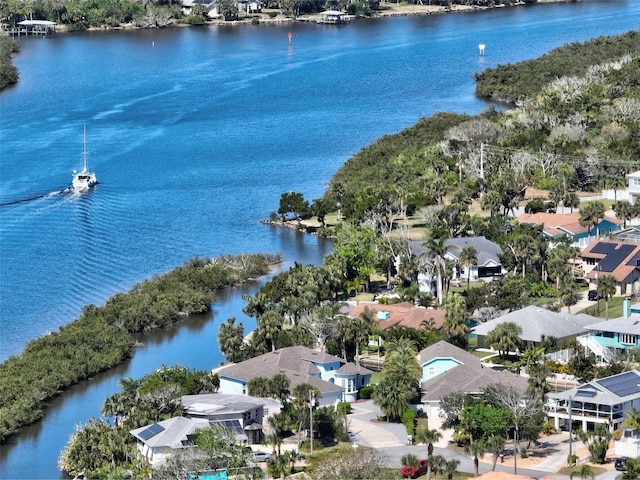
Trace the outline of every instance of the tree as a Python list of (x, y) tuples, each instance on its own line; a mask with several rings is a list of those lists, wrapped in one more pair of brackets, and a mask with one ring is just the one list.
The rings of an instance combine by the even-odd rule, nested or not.
[[(308, 383), (303, 383), (295, 386), (292, 393), (293, 399), (293, 404), (298, 411), (299, 420), (298, 433), (298, 451), (300, 447), (300, 436), (305, 416), (307, 409), (312, 408), (316, 398), (320, 398), (321, 394), (319, 390)], [(309, 415), (309, 423), (311, 423), (311, 418)]]
[(443, 471), (447, 474), (447, 480), (451, 480), (455, 477), (454, 476), (458, 474), (458, 470), (457, 470), (460, 464), (460, 460), (456, 459), (452, 459), (445, 462)]
[(241, 348), (243, 344), (244, 330), (242, 323), (236, 325), (235, 321), (236, 321), (235, 317), (230, 317), (227, 321), (221, 324), (218, 335), (218, 344), (220, 350), (230, 362), (234, 362), (241, 358)]
[(615, 213), (617, 218), (623, 220), (623, 228), (626, 228), (627, 221), (628, 221), (635, 217), (635, 211), (634, 207), (630, 202), (626, 200), (622, 200), (615, 203), (612, 208)]
[(612, 436), (605, 424), (596, 424), (594, 430), (585, 432), (586, 431), (580, 430), (576, 431), (576, 435), (578, 436), (590, 453), (592, 462), (600, 464), (604, 464), (606, 461), (606, 455)]
[(444, 238), (437, 239), (429, 238), (423, 245), (426, 250), (421, 256), (421, 260), (427, 264), (436, 275), (436, 291), (439, 305), (443, 305), (443, 277), (446, 264), (445, 259), (446, 247)]
[(599, 201), (594, 201), (583, 206), (580, 210), (580, 215), (579, 222), (581, 226), (589, 228), (589, 237), (591, 237), (592, 230), (595, 230), (597, 239), (599, 236), (599, 231), (598, 227), (600, 220), (604, 218), (605, 214), (605, 207), (603, 203)]
[(581, 466), (581, 467), (578, 472), (573, 471), (570, 475), (570, 479), (572, 480), (575, 478), (573, 477), (578, 477), (582, 480), (592, 479), (593, 480), (595, 477), (593, 470), (589, 465), (585, 464)]
[(510, 351), (518, 349), (521, 343), (521, 339), (519, 337), (522, 333), (522, 328), (514, 322), (506, 322), (498, 325), (486, 335), (486, 343), (492, 348), (498, 350), (500, 358), (505, 358)]
[(278, 213), (284, 222), (287, 218), (287, 214), (289, 213), (293, 214), (295, 220), (299, 220), (302, 218), (308, 218), (311, 214), (311, 209), (308, 203), (304, 198), (303, 193), (294, 192), (290, 191), (282, 194), (280, 198), (280, 203)]
[(467, 316), (467, 310), (464, 298), (459, 293), (447, 293), (445, 304), (445, 320), (442, 328), (446, 335), (449, 342), (463, 349), (467, 349), (468, 341), (469, 327), (466, 322)]
[(610, 274), (604, 275), (599, 275), (597, 282), (597, 292), (600, 297), (605, 299), (605, 317), (608, 321), (608, 304), (610, 299), (616, 292), (618, 282), (614, 276)]
[(467, 273), (467, 290), (469, 289), (471, 272), (471, 268), (478, 263), (477, 255), (477, 251), (474, 247), (469, 245), (470, 246), (466, 246), (461, 250), (459, 260), (461, 265), (465, 266)]
[(485, 440), (481, 439), (465, 445), (464, 449), (465, 453), (472, 456), (474, 460), (474, 468), (475, 476), (479, 476), (479, 457), (483, 457), (487, 447)]
[(514, 474), (517, 474), (517, 458), (519, 454), (519, 443), (520, 437), (519, 432), (522, 426), (533, 416), (542, 411), (543, 405), (542, 398), (531, 391), (521, 392), (513, 387), (507, 387), (500, 385), (490, 385), (485, 390), (485, 396), (491, 399), (508, 410), (511, 414), (514, 431)]
[(218, 4), (218, 11), (221, 16), (227, 21), (232, 20), (238, 20), (239, 12), (238, 8), (237, 3), (231, 0), (220, 0)]
[(640, 430), (640, 410), (633, 406), (628, 410), (626, 412), (626, 417), (622, 424), (622, 427), (626, 427), (635, 430)]
[(415, 439), (416, 442), (419, 443), (427, 444), (428, 458), (427, 476), (427, 480), (430, 480), (431, 476), (434, 444), (438, 442), (442, 437), (442, 433), (435, 429), (422, 429), (417, 432)]
[(283, 325), (283, 320), (282, 316), (273, 310), (269, 310), (259, 317), (258, 322), (258, 329), (256, 333), (257, 337), (263, 338), (269, 341), (272, 351), (275, 351), (276, 347), (276, 341)]

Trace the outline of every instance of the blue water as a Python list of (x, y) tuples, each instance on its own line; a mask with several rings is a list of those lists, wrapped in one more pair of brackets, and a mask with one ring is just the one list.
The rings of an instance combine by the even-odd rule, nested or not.
[[(308, 25), (270, 25), (73, 34), (21, 40), (22, 52), (14, 60), (20, 71), (20, 84), (0, 94), (0, 360), (21, 352), (27, 341), (75, 319), (86, 303), (102, 304), (107, 298), (156, 273), (165, 272), (195, 255), (208, 256), (244, 252), (282, 252), (286, 261), (318, 262), (331, 248), (329, 242), (260, 224), (276, 208), (282, 191), (299, 190), (310, 200), (321, 195), (328, 180), (347, 158), (379, 136), (398, 131), (439, 110), (475, 114), (488, 106), (473, 96), (473, 74), (488, 66), (535, 57), (561, 44), (638, 28), (640, 1), (585, 1), (577, 3), (496, 9), (488, 12), (358, 21), (344, 27)], [(178, 363), (208, 369), (223, 360), (216, 346), (217, 325), (232, 315), (252, 326), (242, 314), (241, 290), (221, 295), (213, 318), (191, 319), (181, 327), (145, 338), (145, 346), (125, 365), (69, 391), (53, 403), (45, 419), (3, 446), (0, 455), (0, 478), (58, 478), (56, 459), (76, 423), (97, 414), (104, 398), (115, 391), (121, 376), (139, 377), (161, 365)], [(72, 170), (81, 166), (82, 132), (86, 123), (90, 167), (101, 183), (86, 195), (58, 193), (70, 184)], [(478, 56), (479, 43), (486, 43), (486, 56)]]

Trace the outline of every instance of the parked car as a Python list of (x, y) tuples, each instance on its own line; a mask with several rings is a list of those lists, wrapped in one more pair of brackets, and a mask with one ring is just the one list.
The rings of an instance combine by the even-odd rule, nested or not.
[(401, 473), (403, 478), (410, 478), (414, 479), (423, 474), (427, 472), (428, 464), (427, 460), (422, 459), (418, 461), (418, 466), (407, 466), (405, 465), (401, 467)]
[(589, 290), (588, 293), (588, 300), (591, 301), (595, 301), (599, 300), (600, 297), (597, 291), (598, 290)]
[(625, 469), (625, 464), (628, 459), (627, 457), (621, 457), (616, 459), (615, 460), (615, 469), (620, 471), (624, 471)]
[(253, 454), (254, 461), (259, 462), (265, 462), (271, 459), (272, 458), (272, 454), (267, 452), (261, 451), (254, 451)]

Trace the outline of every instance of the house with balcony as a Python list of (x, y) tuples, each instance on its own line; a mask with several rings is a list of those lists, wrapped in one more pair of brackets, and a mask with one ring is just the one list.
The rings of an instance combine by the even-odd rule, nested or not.
[(248, 382), (255, 377), (271, 378), (277, 374), (284, 374), (290, 381), (292, 391), (297, 385), (305, 383), (317, 388), (320, 392), (320, 398), (316, 399), (319, 406), (334, 406), (341, 402), (352, 402), (357, 400), (358, 390), (362, 387), (370, 385), (372, 371), (360, 366), (348, 362), (338, 357), (303, 346), (293, 346), (279, 349), (244, 361), (239, 363), (221, 367), (214, 370), (220, 378), (220, 392), (229, 394), (248, 395)]
[(580, 255), (583, 264), (583, 268), (586, 273), (585, 277), (589, 282), (592, 289), (597, 288), (597, 282), (600, 275), (612, 275), (618, 283), (616, 293), (622, 295), (630, 295), (640, 291), (640, 244), (606, 240), (596, 240), (587, 246)]
[(598, 362), (609, 362), (616, 358), (625, 358), (630, 350), (640, 346), (640, 304), (632, 304), (627, 297), (623, 302), (623, 317), (593, 323), (586, 326), (587, 334), (577, 338), (578, 343), (585, 348), (585, 353), (595, 355)]
[(542, 224), (542, 232), (545, 237), (550, 240), (565, 237), (571, 238), (573, 245), (583, 249), (595, 238), (601, 235), (616, 232), (621, 229), (622, 222), (613, 217), (605, 217), (601, 219), (597, 227), (587, 227), (580, 225), (580, 212), (575, 212), (562, 214), (539, 212), (537, 213), (524, 213), (515, 218), (517, 222), (536, 226)]
[(626, 417), (626, 413), (633, 407), (640, 409), (640, 372), (634, 370), (600, 379), (596, 379), (572, 389), (557, 393), (547, 393), (546, 413), (549, 419), (553, 419), (556, 429), (568, 430), (570, 422), (574, 431), (579, 428), (585, 431), (593, 430), (597, 424), (602, 424), (607, 426), (611, 432), (619, 428)]

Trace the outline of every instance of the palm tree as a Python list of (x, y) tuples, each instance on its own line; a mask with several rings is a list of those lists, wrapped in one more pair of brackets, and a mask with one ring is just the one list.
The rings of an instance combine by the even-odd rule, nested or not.
[(623, 220), (623, 228), (626, 228), (626, 224), (630, 219), (634, 217), (635, 212), (634, 206), (630, 204), (630, 202), (626, 200), (622, 200), (615, 203), (612, 208), (615, 213), (617, 218)]
[(486, 337), (486, 343), (492, 348), (498, 350), (500, 357), (505, 358), (507, 353), (512, 350), (516, 350), (519, 346), (521, 342), (519, 337), (522, 333), (522, 328), (513, 322), (506, 322), (496, 326), (493, 330), (488, 333)]
[(486, 450), (486, 445), (484, 440), (476, 440), (471, 443), (465, 445), (464, 450), (466, 454), (473, 456), (474, 462), (474, 468), (475, 476), (479, 476), (479, 457), (483, 457)]
[[(300, 446), (300, 434), (302, 430), (302, 426), (304, 419), (306, 410), (312, 407), (313, 400), (320, 397), (320, 391), (308, 383), (303, 383), (295, 386), (292, 393), (293, 399), (293, 405), (298, 409), (300, 420), (298, 430), (298, 451)], [(311, 422), (311, 417), (309, 417), (309, 422)]]
[(419, 443), (427, 444), (428, 454), (427, 480), (430, 480), (431, 476), (434, 445), (436, 443), (442, 438), (442, 433), (435, 429), (422, 429), (417, 432), (415, 440)]
[(621, 426), (636, 430), (640, 430), (640, 410), (633, 406), (626, 412), (626, 417)]
[(372, 332), (372, 328), (374, 320), (371, 312), (367, 307), (358, 318), (353, 321), (352, 327), (354, 340), (355, 340), (356, 350), (355, 354), (356, 364), (359, 365), (360, 358), (359, 349), (360, 344), (367, 341), (367, 343)]
[(445, 255), (446, 251), (445, 240), (444, 238), (437, 239), (429, 238), (423, 245), (426, 249), (425, 253), (421, 255), (422, 259), (433, 268), (433, 270), (436, 275), (436, 291), (439, 305), (443, 305), (443, 280), (444, 270), (446, 267)]
[(273, 447), (274, 456), (280, 455), (281, 451), (281, 447), (283, 440), (278, 433), (274, 432), (267, 434), (264, 439), (265, 444)]
[(499, 456), (503, 450), (506, 442), (504, 437), (500, 436), (492, 435), (486, 441), (486, 448), (488, 452), (492, 453), (493, 456), (492, 461), (492, 471), (495, 471), (497, 460)]
[(616, 279), (613, 275), (608, 274), (606, 275), (599, 276), (598, 281), (597, 288), (597, 292), (600, 297), (605, 299), (605, 317), (608, 321), (608, 303), (610, 298), (615, 294), (618, 283)]
[(467, 313), (465, 300), (459, 293), (450, 293), (446, 296), (445, 307), (445, 320), (442, 329), (447, 336), (447, 340), (452, 343), (461, 348), (466, 349), (468, 342), (469, 327), (466, 322)]
[(458, 474), (458, 470), (457, 470), (460, 464), (460, 460), (456, 459), (451, 459), (453, 460), (446, 461), (444, 465), (444, 472), (446, 472), (448, 480), (451, 480), (455, 477), (453, 476)]
[(223, 323), (220, 326), (218, 334), (218, 343), (220, 351), (224, 354), (227, 359), (232, 362), (236, 361), (240, 356), (240, 350), (243, 343), (244, 329), (242, 323), (236, 325), (236, 321), (235, 317), (230, 317)]
[(272, 351), (275, 351), (275, 346), (277, 337), (282, 328), (283, 322), (282, 316), (273, 310), (268, 310), (258, 318), (258, 334), (260, 334), (269, 341)]
[(595, 477), (593, 470), (589, 465), (585, 464), (581, 466), (580, 470), (576, 472), (576, 471), (571, 472), (570, 476), (571, 480), (573, 480), (575, 476), (579, 476), (581, 480), (594, 479)]
[(465, 266), (467, 273), (467, 290), (469, 289), (471, 270), (472, 267), (478, 263), (477, 254), (477, 249), (470, 245), (463, 248), (460, 254), (459, 261), (461, 265)]

